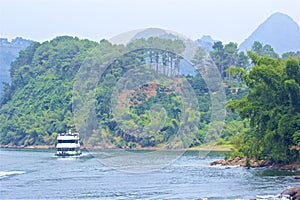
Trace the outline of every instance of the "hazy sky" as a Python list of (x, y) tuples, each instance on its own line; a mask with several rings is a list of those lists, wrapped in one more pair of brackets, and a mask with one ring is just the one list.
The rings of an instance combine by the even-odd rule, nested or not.
[(11, 39), (18, 36), (29, 39), (40, 41), (49, 40), (59, 35), (71, 35), (98, 41), (104, 38), (108, 39), (123, 32), (141, 28), (157, 27), (172, 30), (183, 34), (193, 39), (199, 38), (203, 35), (210, 35), (215, 39), (222, 40), (223, 42), (234, 41), (240, 43), (254, 31), (256, 27), (274, 12), (281, 12), (287, 14), (300, 24), (300, 0), (0, 0), (0, 37), (5, 37)]

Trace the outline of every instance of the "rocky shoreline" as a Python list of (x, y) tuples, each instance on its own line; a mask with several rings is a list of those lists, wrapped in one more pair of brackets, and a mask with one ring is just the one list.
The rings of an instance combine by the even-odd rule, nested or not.
[[(257, 160), (251, 159), (246, 160), (248, 159), (245, 157), (236, 157), (226, 160), (218, 160), (211, 163), (209, 164), (212, 166), (216, 165), (227, 166), (231, 166), (252, 167), (265, 167), (269, 169), (280, 170), (289, 171), (300, 172), (300, 159), (295, 162), (288, 164), (274, 164), (269, 161), (263, 160), (255, 161)], [(287, 189), (281, 192), (276, 198), (277, 199), (292, 200), (300, 200), (300, 186), (294, 186), (292, 187)], [(294, 176), (294, 179), (300, 179), (300, 176)], [(253, 199), (249, 199), (252, 200), (256, 200), (254, 197)]]
[[(268, 164), (267, 161), (264, 160), (256, 161), (252, 159), (251, 159), (247, 161), (247, 158), (245, 157), (236, 157), (226, 160), (218, 160), (211, 163), (209, 164), (213, 166), (214, 165), (231, 166), (242, 166), (246, 167), (247, 165), (251, 167), (262, 167), (267, 165)], [(248, 165), (247, 163), (248, 161)]]
[(293, 187), (292, 187), (283, 191), (280, 196), (280, 198), (284, 198), (284, 197), (288, 199), (295, 200), (300, 200), (300, 186), (295, 186)]
[(279, 170), (283, 170), (300, 172), (300, 160), (298, 160), (295, 162), (287, 164), (275, 164), (269, 161), (265, 160), (261, 160), (257, 161), (253, 159), (248, 159), (245, 157), (236, 157), (226, 160), (218, 160), (211, 163), (209, 164), (212, 166), (216, 165), (229, 166), (233, 166), (252, 167), (266, 167), (270, 169)]

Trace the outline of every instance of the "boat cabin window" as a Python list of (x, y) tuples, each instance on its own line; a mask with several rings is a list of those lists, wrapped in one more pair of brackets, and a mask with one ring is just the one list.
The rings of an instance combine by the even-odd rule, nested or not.
[(59, 148), (56, 150), (61, 151), (75, 151), (75, 148)]
[(58, 140), (58, 143), (78, 143), (78, 140)]

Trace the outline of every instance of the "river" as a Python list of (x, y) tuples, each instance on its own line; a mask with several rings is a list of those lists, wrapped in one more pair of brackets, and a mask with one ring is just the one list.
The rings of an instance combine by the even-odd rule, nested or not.
[(113, 169), (105, 165), (98, 159), (86, 152), (79, 158), (58, 158), (54, 156), (55, 149), (0, 149), (0, 199), (111, 199), (204, 199), (208, 200), (227, 199), (249, 199), (253, 198), (262, 199), (274, 199), (282, 191), (290, 186), (299, 185), (299, 180), (292, 178), (297, 174), (293, 172), (272, 171), (267, 169), (248, 169), (241, 167), (234, 167), (210, 166), (209, 163), (217, 159), (221, 159), (225, 156), (223, 152), (211, 152), (204, 158), (199, 158), (199, 151), (188, 151), (173, 163), (161, 169), (147, 173), (128, 173)]

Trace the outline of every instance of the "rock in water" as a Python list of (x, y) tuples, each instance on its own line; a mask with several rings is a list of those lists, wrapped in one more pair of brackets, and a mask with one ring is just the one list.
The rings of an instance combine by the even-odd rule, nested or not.
[(227, 160), (218, 160), (211, 163), (210, 165), (214, 165), (231, 166), (242, 166), (257, 167), (261, 167), (266, 165), (267, 163), (267, 161), (263, 160), (256, 161), (253, 159), (249, 159), (248, 161), (246, 157), (235, 157)]
[(285, 190), (281, 193), (281, 197), (287, 196), (291, 197), (292, 200), (300, 200), (300, 186), (295, 186), (293, 187)]

